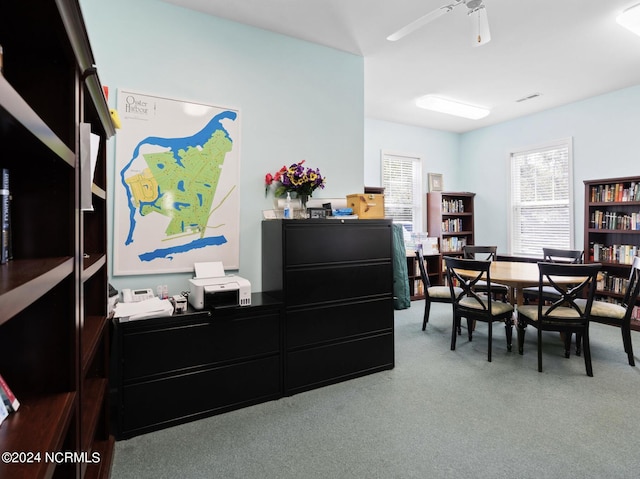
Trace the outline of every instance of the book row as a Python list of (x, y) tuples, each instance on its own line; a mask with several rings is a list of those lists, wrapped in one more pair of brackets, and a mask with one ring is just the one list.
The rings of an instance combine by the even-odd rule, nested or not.
[(455, 200), (455, 199), (448, 200), (446, 199), (442, 199), (442, 213), (460, 213), (464, 212), (464, 204), (462, 199)]
[(0, 265), (5, 263), (12, 257), (11, 248), (11, 227), (10, 204), (9, 175), (9, 170), (5, 168), (2, 168), (1, 173), (2, 174), (0, 186), (0, 197), (1, 219), (2, 227), (0, 235)]
[(599, 210), (596, 210), (591, 213), (590, 226), (593, 229), (624, 230), (640, 230), (640, 212), (628, 213), (603, 211)]
[(621, 277), (612, 275), (607, 271), (602, 271), (601, 274), (602, 278), (597, 282), (597, 289), (600, 291), (604, 291), (624, 295), (626, 291), (629, 281), (627, 277)]
[(467, 238), (465, 237), (450, 237), (448, 238), (442, 238), (441, 245), (441, 252), (457, 252), (461, 251), (466, 244)]
[(621, 183), (597, 185), (591, 188), (591, 197), (590, 201), (593, 203), (598, 202), (619, 202), (640, 201), (640, 183), (632, 182), (627, 185)]
[(601, 262), (627, 264), (632, 264), (634, 258), (638, 253), (638, 246), (634, 245), (605, 245), (601, 243), (592, 243), (590, 247), (590, 259), (595, 262)]
[(460, 232), (464, 230), (463, 223), (462, 219), (458, 218), (459, 219), (448, 219), (442, 222), (442, 231), (447, 232)]

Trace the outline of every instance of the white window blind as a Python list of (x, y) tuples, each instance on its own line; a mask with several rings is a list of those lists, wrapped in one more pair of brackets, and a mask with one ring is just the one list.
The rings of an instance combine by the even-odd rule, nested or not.
[(542, 247), (571, 249), (573, 240), (572, 190), (571, 169), (572, 162), (571, 139), (566, 139), (533, 149), (514, 152), (510, 154), (511, 172), (511, 219), (510, 223), (511, 253), (515, 255), (542, 256)]
[(421, 186), (422, 170), (420, 157), (414, 156), (395, 154), (382, 151), (382, 185), (385, 189), (385, 216), (393, 219), (395, 223), (401, 223), (408, 232), (418, 232), (422, 230), (422, 193)]

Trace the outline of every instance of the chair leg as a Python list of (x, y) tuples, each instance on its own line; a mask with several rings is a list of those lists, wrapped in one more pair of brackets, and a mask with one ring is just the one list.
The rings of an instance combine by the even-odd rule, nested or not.
[(578, 332), (576, 332), (576, 356), (580, 356), (582, 351), (582, 333)]
[(489, 321), (488, 324), (488, 362), (492, 362), (492, 329), (493, 321)]
[(518, 322), (517, 325), (517, 333), (518, 347), (518, 351), (520, 355), (523, 355), (523, 351), (524, 341), (526, 330), (525, 325), (522, 323)]
[(542, 373), (542, 331), (539, 327), (537, 333), (537, 340), (538, 360), (538, 371)]
[(457, 331), (459, 327), (460, 322), (460, 318), (454, 315), (453, 322), (452, 332), (451, 343), (451, 350), (455, 350), (456, 344), (457, 335)]
[(422, 331), (425, 331), (427, 323), (428, 323), (430, 312), (430, 301), (425, 301), (425, 307), (423, 320)]
[(623, 343), (625, 346), (625, 350), (628, 357), (628, 361), (630, 366), (635, 366), (634, 356), (633, 353), (632, 341), (630, 332), (630, 328), (621, 327), (623, 338)]
[(589, 339), (589, 331), (587, 326), (584, 332), (582, 339), (584, 355), (585, 364), (586, 372), (589, 377), (593, 377), (591, 357)]
[(469, 341), (472, 341), (472, 335), (474, 327), (474, 321), (471, 319), (467, 318), (468, 337)]
[(565, 354), (565, 358), (570, 358), (570, 351), (573, 333), (571, 332), (565, 332), (564, 339)]
[(507, 343), (507, 349), (510, 353), (512, 350), (512, 334), (513, 322), (511, 318), (509, 318), (505, 320), (505, 328)]

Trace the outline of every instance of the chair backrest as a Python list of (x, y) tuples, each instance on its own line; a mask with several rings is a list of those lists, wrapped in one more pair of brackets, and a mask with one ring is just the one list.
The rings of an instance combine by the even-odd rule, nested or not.
[[(538, 262), (539, 274), (538, 296), (542, 299), (544, 286), (553, 288), (557, 297), (549, 306), (544, 301), (540, 300), (538, 306), (538, 319), (542, 322), (546, 321), (559, 324), (563, 323), (568, 325), (581, 323), (585, 324), (590, 314), (596, 287), (598, 273), (602, 266), (600, 263), (580, 264), (570, 264)], [(574, 300), (587, 298), (583, 307), (578, 306)]]
[(465, 245), (463, 248), (463, 255), (464, 259), (475, 259), (482, 260), (495, 261), (497, 253), (497, 246), (487, 246)]
[(543, 248), (544, 262), (561, 263), (571, 263), (576, 264), (583, 263), (583, 256), (584, 252), (580, 250), (560, 249), (554, 248)]
[[(476, 301), (479, 305), (480, 310), (486, 311), (490, 316), (491, 312), (491, 301), (487, 301), (487, 298), (491, 298), (491, 286), (490, 273), (491, 261), (487, 260), (477, 260), (444, 256), (446, 267), (448, 283), (450, 288), (451, 296), (454, 300), (454, 309), (458, 305), (461, 299), (466, 298), (471, 298)], [(486, 281), (486, 296), (478, 294), (475, 290), (475, 286), (478, 281)], [(464, 292), (456, 297), (454, 286), (460, 287)]]
[(431, 286), (426, 267), (424, 259), (423, 251), (421, 247), (418, 247), (415, 252), (416, 257), (419, 269), (422, 282), (425, 290), (425, 294), (428, 294), (428, 288)]
[(640, 257), (636, 256), (633, 261), (630, 274), (623, 301), (623, 306), (627, 309), (624, 320), (628, 320), (630, 318), (638, 296), (640, 292)]

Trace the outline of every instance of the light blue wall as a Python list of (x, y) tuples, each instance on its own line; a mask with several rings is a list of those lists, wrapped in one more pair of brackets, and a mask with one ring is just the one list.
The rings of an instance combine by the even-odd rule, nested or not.
[(460, 161), (459, 180), (466, 189), (476, 192), (475, 212), (476, 244), (496, 244), (499, 251), (508, 252), (508, 233), (507, 229), (509, 176), (507, 159), (510, 151), (538, 145), (553, 140), (572, 137), (573, 143), (573, 191), (575, 200), (574, 207), (574, 247), (583, 249), (584, 227), (584, 180), (640, 175), (640, 86), (634, 86), (490, 127), (463, 134), (460, 138)]
[(634, 86), (511, 121), (462, 134), (457, 134), (369, 119), (365, 120), (365, 184), (378, 185), (380, 181), (380, 149), (391, 149), (420, 154), (424, 159), (424, 182), (426, 187), (427, 172), (443, 173), (445, 189), (449, 191), (475, 191), (475, 244), (496, 244), (499, 252), (508, 253), (508, 194), (509, 184), (508, 155), (511, 151), (531, 147), (562, 138), (571, 138), (573, 147), (574, 244), (577, 249), (583, 249), (584, 205), (584, 180), (640, 175), (640, 86)]
[(427, 173), (439, 173), (443, 174), (445, 188), (450, 191), (457, 191), (459, 187), (457, 162), (459, 155), (459, 135), (454, 133), (422, 128), (373, 119), (365, 119), (365, 167), (364, 171), (365, 185), (370, 186), (379, 186), (381, 182), (381, 150), (388, 150), (411, 154), (416, 154), (422, 158), (423, 164), (423, 180), (424, 192), (427, 193)]
[[(273, 207), (273, 200), (264, 198), (263, 175), (305, 158), (309, 166), (319, 168), (327, 180), (327, 187), (313, 197), (342, 197), (362, 189), (364, 166), (364, 69), (361, 57), (180, 8), (155, 0), (80, 0), (101, 81), (110, 88), (110, 106), (115, 106), (115, 90), (120, 88), (172, 98), (240, 109), (241, 120), (240, 247), (240, 275), (250, 280), (254, 291), (261, 291), (261, 210)], [(112, 277), (111, 282), (117, 289), (147, 287), (168, 283), (170, 295), (186, 289), (190, 274)], [(117, 137), (109, 143), (108, 194), (113, 199), (115, 148)], [(113, 237), (113, 206), (109, 218), (110, 245)]]

